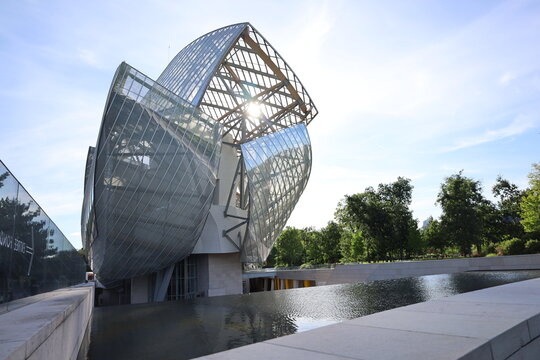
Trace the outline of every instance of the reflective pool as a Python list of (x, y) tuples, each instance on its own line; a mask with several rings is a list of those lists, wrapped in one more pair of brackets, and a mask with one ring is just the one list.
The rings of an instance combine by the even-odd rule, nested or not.
[(311, 329), (397, 307), (503, 284), (540, 277), (540, 271), (514, 271), (510, 272), (472, 272), (455, 274), (426, 276), (352, 284), (335, 285), (228, 296), (162, 303), (102, 307), (94, 309), (89, 357), (91, 359), (188, 359)]

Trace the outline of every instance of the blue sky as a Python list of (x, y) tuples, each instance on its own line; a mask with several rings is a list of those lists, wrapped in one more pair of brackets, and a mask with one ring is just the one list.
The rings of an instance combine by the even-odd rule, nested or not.
[(462, 169), (465, 175), (482, 181), (487, 197), (498, 173), (525, 188), (531, 163), (540, 161), (540, 2), (536, 1), (206, 1), (35, 1), (3, 0), (0, 4), (0, 107), (3, 113), (0, 122), (0, 157), (74, 244), (80, 248), (80, 213), (85, 159), (88, 146), (95, 144), (106, 96), (116, 67), (124, 60), (155, 80), (172, 57), (193, 39), (215, 28), (248, 20), (269, 40), (293, 68), (312, 96), (321, 114), (309, 126), (314, 159), (310, 182), (288, 224), (294, 226), (323, 226), (332, 218), (337, 203), (344, 195), (363, 191), (366, 187), (393, 181), (399, 176), (411, 177), (414, 187), (412, 209), (419, 220), (441, 214), (434, 202), (442, 180)]

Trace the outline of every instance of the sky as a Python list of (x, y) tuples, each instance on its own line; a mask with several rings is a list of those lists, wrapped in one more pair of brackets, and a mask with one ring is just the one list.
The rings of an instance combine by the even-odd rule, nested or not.
[(419, 222), (442, 212), (435, 202), (442, 180), (458, 171), (482, 183), (486, 197), (492, 199), (491, 189), (498, 174), (525, 189), (532, 162), (540, 162), (540, 1), (436, 1), (432, 0), (336, 1), (133, 1), (38, 1), (4, 0), (0, 1), (0, 158), (76, 247), (81, 248), (80, 217), (87, 146), (95, 146), (107, 94), (116, 69), (123, 60), (155, 80), (175, 54), (192, 40), (214, 29), (234, 23), (249, 21), (280, 53), (302, 81), (320, 112), (308, 128), (314, 153), (311, 178), (287, 225), (323, 227), (331, 220), (338, 203), (344, 196), (364, 191), (366, 187), (394, 181), (400, 176), (410, 178), (414, 187), (411, 209)]

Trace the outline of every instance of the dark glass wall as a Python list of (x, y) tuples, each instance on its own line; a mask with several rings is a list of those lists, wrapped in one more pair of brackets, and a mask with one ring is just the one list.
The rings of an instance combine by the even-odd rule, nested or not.
[(36, 202), (0, 160), (0, 305), (0, 311), (5, 310), (7, 302), (17, 299), (49, 291), (83, 282), (85, 278), (86, 265), (82, 257)]

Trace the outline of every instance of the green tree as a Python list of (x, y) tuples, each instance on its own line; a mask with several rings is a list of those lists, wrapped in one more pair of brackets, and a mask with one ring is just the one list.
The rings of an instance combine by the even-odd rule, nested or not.
[(423, 229), (421, 233), (425, 243), (427, 247), (432, 249), (436, 251), (440, 254), (443, 254), (446, 248), (450, 245), (449, 242), (448, 237), (444, 236), (444, 234), (441, 227), (441, 223), (437, 220), (430, 216), (428, 220), (428, 225)]
[(540, 232), (540, 163), (536, 164), (532, 164), (532, 169), (529, 175), (528, 174), (530, 187), (522, 199), (520, 207), (522, 219), (521, 222), (526, 232)]
[(409, 241), (409, 237), (414, 234), (410, 227), (417, 227), (409, 207), (412, 196), (412, 187), (410, 179), (399, 177), (394, 183), (386, 184), (379, 184), (377, 191), (371, 187), (366, 188), (365, 192), (348, 196), (339, 204), (336, 213), (336, 219), (343, 227), (353, 232), (361, 231), (366, 251), (366, 259), (371, 260), (392, 260), (398, 258), (403, 259), (410, 250), (410, 246), (413, 242)]
[(418, 255), (424, 254), (426, 249), (426, 245), (424, 240), (417, 225), (417, 221), (411, 218), (411, 222), (408, 227), (407, 250), (406, 248), (407, 257), (411, 258), (410, 257)]
[(482, 188), (480, 182), (462, 175), (462, 170), (459, 173), (446, 178), (441, 185), (441, 189), (437, 198), (437, 202), (441, 205), (443, 212), (441, 216), (441, 228), (451, 243), (459, 248), (462, 255), (470, 255), (472, 246), (476, 245), (478, 252), (481, 252), (482, 234), (482, 230), (483, 226), (482, 221), (481, 206), (485, 201), (482, 195)]
[(339, 247), (341, 236), (339, 225), (336, 222), (332, 221), (327, 224), (327, 227), (322, 228), (320, 232), (321, 236), (321, 245), (323, 257), (323, 263), (335, 263), (339, 262), (341, 256)]
[(303, 264), (304, 260), (304, 247), (302, 241), (302, 230), (288, 226), (280, 235), (276, 241), (274, 248), (275, 248), (275, 266), (298, 266)]
[(352, 232), (350, 231), (342, 231), (339, 246), (341, 257), (341, 262), (361, 262), (365, 260), (365, 246), (363, 237), (361, 231)]
[(488, 200), (484, 199), (478, 208), (482, 221), (481, 220), (482, 226), (481, 242), (484, 244), (495, 244), (501, 241), (505, 235), (508, 235), (509, 224), (505, 224), (505, 218), (498, 206)]
[(324, 262), (323, 245), (322, 233), (312, 228), (306, 228), (302, 230), (301, 237), (305, 251), (305, 257), (306, 263), (313, 264), (321, 264)]
[(521, 200), (523, 196), (523, 192), (514, 184), (503, 178), (499, 175), (496, 180), (496, 182), (492, 189), (493, 194), (498, 200), (496, 210), (488, 209), (488, 215), (493, 215), (498, 212), (496, 217), (486, 219), (491, 228), (491, 238), (499, 238), (490, 241), (496, 242), (500, 241), (503, 237), (513, 238), (515, 237), (519, 238), (523, 236), (524, 232), (523, 224), (521, 224), (520, 207)]

